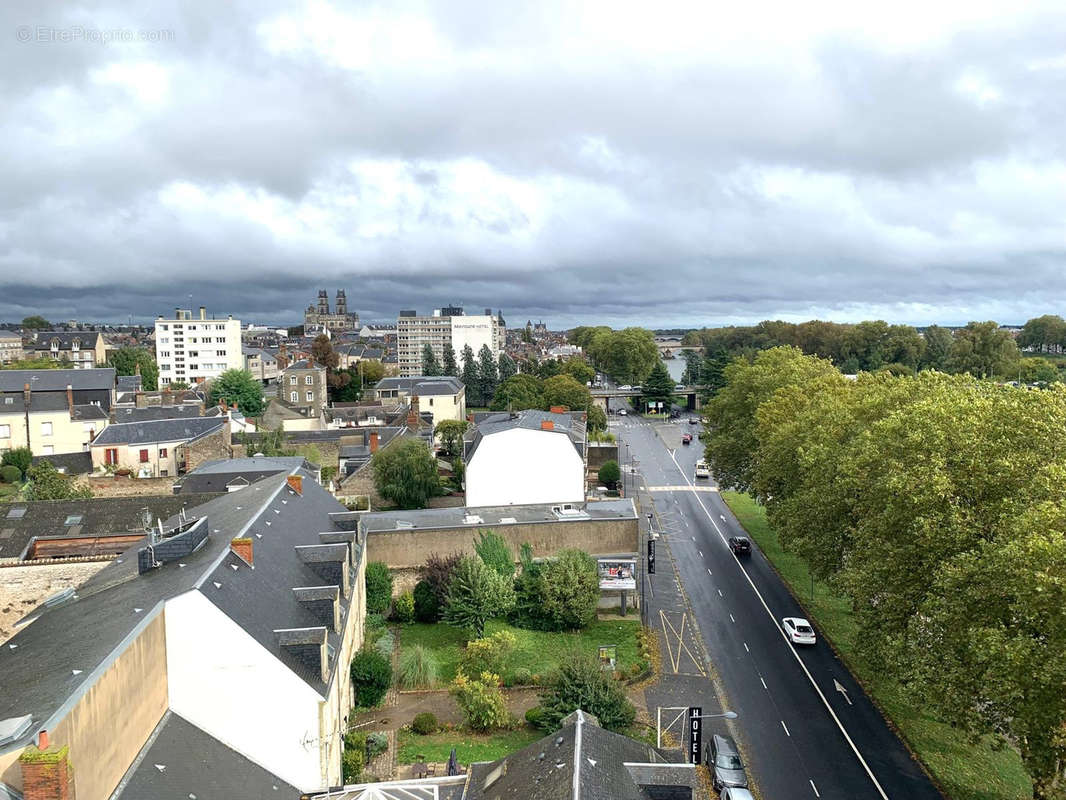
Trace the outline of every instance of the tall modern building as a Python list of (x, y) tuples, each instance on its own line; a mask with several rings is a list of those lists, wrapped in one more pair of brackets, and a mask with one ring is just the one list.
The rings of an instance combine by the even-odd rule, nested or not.
[(225, 319), (208, 319), (205, 306), (200, 306), (198, 318), (194, 318), (191, 310), (175, 309), (174, 318), (166, 319), (160, 316), (155, 323), (156, 358), (159, 369), (159, 384), (164, 387), (178, 380), (191, 385), (218, 376), (227, 369), (244, 369), (240, 321), (230, 315)]
[(359, 330), (359, 317), (357, 313), (348, 311), (345, 289), (337, 290), (335, 310), (331, 313), (328, 295), (324, 289), (318, 291), (317, 305), (308, 306), (305, 312), (305, 332), (309, 333), (327, 330), (336, 331)]
[(464, 347), (469, 345), (476, 356), (483, 345), (487, 345), (496, 359), (504, 348), (506, 327), (501, 310), (494, 314), (491, 309), (485, 309), (484, 315), (466, 315), (462, 307), (445, 307), (435, 310), (430, 316), (420, 316), (413, 310), (400, 311), (397, 327), (397, 356), (401, 377), (422, 375), (422, 357), (424, 345), (430, 344), (439, 363), (443, 360), (444, 345), (450, 343), (455, 352), (456, 360), (460, 361)]

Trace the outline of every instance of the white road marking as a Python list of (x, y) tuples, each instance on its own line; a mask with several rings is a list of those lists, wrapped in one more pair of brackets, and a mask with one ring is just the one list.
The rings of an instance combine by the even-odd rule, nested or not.
[(750, 653), (750, 650), (746, 642), (743, 643), (743, 644), (745, 648), (746, 652)]
[(768, 690), (768, 688), (766, 684), (764, 679), (760, 676), (760, 680), (762, 684), (764, 689)]
[(707, 568), (707, 571), (709, 575), (713, 575), (712, 570), (711, 572), (710, 568)]
[[(833, 720), (835, 722), (873, 784), (882, 800), (890, 800), (859, 750), (822, 692), (794, 647), (789, 642), (789, 649), (805, 674)], [(773, 621), (774, 626), (787, 642), (784, 632), (779, 626), (776, 619), (745, 568), (736, 555), (730, 551), (734, 560), (759, 600), (764, 609)], [(729, 543), (703, 502), (701, 497), (697, 494), (696, 499), (725, 545)], [(674, 458), (675, 464), (685, 480), (692, 485), (686, 474)]]
[(814, 793), (816, 797), (820, 798), (820, 794), (816, 786), (813, 781), (813, 779), (809, 779), (810, 784)]
[(700, 557), (703, 558), (703, 554), (701, 549), (699, 552)]
[(781, 723), (784, 730), (786, 734), (790, 737), (791, 735), (784, 721), (782, 720), (781, 719)]
[(724, 596), (721, 589), (718, 589), (718, 594), (719, 592), (720, 597), (724, 597)]
[(735, 624), (735, 619), (731, 613), (729, 615), (732, 622)]
[(696, 540), (694, 536), (691, 537), (693, 542), (697, 541)]

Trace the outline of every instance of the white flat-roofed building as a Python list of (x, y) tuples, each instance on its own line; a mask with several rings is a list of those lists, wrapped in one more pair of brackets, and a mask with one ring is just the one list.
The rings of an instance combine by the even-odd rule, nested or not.
[(457, 362), (461, 361), (463, 349), (468, 344), (476, 357), (482, 346), (488, 346), (494, 357), (498, 358), (505, 345), (506, 324), (499, 311), (495, 314), (488, 308), (483, 315), (467, 315), (461, 307), (445, 307), (435, 310), (431, 316), (420, 316), (413, 310), (401, 311), (397, 324), (397, 353), (400, 375), (406, 377), (421, 375), (423, 366), (422, 361), (424, 346), (430, 344), (439, 364), (443, 362), (444, 346), (449, 343), (453, 349)]
[(192, 385), (216, 377), (229, 369), (245, 369), (245, 361), (242, 346), (240, 321), (229, 316), (225, 319), (208, 318), (205, 307), (201, 306), (196, 318), (191, 310), (175, 309), (175, 318), (167, 319), (160, 317), (155, 322), (156, 359), (159, 367), (159, 383), (161, 387), (179, 381)]

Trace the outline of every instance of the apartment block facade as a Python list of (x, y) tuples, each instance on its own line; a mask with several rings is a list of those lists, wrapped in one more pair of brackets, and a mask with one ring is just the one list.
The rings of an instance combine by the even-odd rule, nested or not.
[(419, 316), (415, 310), (400, 311), (397, 325), (397, 353), (400, 376), (407, 377), (422, 375), (422, 351), (427, 343), (431, 346), (438, 362), (442, 362), (445, 345), (451, 344), (458, 363), (461, 359), (464, 346), (470, 346), (476, 357), (482, 346), (487, 346), (497, 359), (505, 344), (506, 325), (501, 312), (493, 314), (491, 309), (486, 309), (483, 315), (467, 315), (462, 307), (444, 307), (427, 316)]
[(208, 319), (205, 307), (201, 306), (195, 319), (191, 310), (175, 309), (175, 317), (168, 319), (158, 317), (155, 324), (156, 359), (159, 367), (159, 382), (161, 387), (179, 381), (192, 385), (216, 377), (229, 369), (243, 369), (245, 364), (242, 346), (240, 321), (229, 316), (225, 319)]

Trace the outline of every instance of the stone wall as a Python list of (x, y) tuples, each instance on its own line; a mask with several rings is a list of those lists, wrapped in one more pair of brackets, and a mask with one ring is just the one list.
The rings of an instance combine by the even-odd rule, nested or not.
[(550, 556), (564, 548), (576, 548), (594, 555), (637, 553), (639, 548), (638, 520), (584, 520), (577, 520), (456, 528), (380, 531), (368, 533), (368, 558), (372, 561), (384, 561), (393, 571), (420, 567), (431, 553), (447, 554), (453, 552), (474, 555), (474, 539), (481, 528), (489, 527), (507, 541), (517, 562), (522, 543), (530, 543), (534, 557)]
[(186, 445), (187, 459), (187, 471), (191, 472), (205, 462), (217, 459), (228, 459), (232, 457), (232, 444), (229, 424), (225, 424), (218, 430), (212, 433)]
[(588, 450), (588, 466), (591, 472), (596, 472), (607, 460), (613, 460), (618, 461), (618, 447), (617, 443), (594, 443), (589, 443)]
[(162, 478), (140, 478), (106, 476), (108, 477), (94, 477), (87, 479), (94, 497), (123, 497), (161, 495), (169, 495), (173, 493), (172, 488), (177, 478), (172, 477)]
[(7, 566), (0, 568), (0, 644), (14, 635), (14, 623), (47, 598), (69, 587), (75, 587), (87, 580), (107, 565), (109, 561), (99, 561), (23, 566)]

